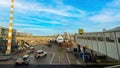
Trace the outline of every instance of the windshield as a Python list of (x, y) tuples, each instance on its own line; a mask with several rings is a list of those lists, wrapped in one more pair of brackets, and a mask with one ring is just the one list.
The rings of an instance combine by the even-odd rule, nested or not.
[(24, 61), (28, 59), (28, 57), (23, 57), (23, 59)]
[[(3, 56), (0, 56), (0, 60), (8, 60), (6, 61), (0, 61), (0, 64), (15, 64), (14, 60), (20, 56), (29, 55), (29, 57), (23, 58), (23, 60), (30, 59), (29, 65), (30, 64), (34, 64), (38, 65), (43, 64), (52, 65), (69, 65), (69, 66), (73, 64), (78, 65), (97, 65), (97, 66), (101, 65), (105, 66), (112, 65), (116, 65), (120, 63), (120, 1), (118, 0), (0, 0), (0, 54)], [(42, 50), (41, 52), (39, 51)]]

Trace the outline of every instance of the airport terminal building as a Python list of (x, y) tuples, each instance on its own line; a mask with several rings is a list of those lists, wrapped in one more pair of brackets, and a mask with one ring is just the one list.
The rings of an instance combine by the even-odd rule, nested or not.
[[(0, 27), (0, 53), (4, 53), (6, 51), (7, 47), (8, 34), (8, 28)], [(16, 30), (15, 29), (11, 30), (13, 31), (12, 34), (12, 46), (16, 44), (15, 42), (16, 40)]]

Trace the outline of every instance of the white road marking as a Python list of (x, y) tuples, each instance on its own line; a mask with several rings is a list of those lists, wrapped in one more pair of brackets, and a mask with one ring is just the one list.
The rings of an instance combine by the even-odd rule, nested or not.
[(66, 57), (67, 57), (68, 64), (71, 64), (70, 59), (68, 55), (68, 53), (66, 53)]
[(53, 55), (49, 63), (50, 64), (52, 64), (53, 60), (55, 56), (55, 53), (53, 53)]
[(77, 64), (81, 64), (77, 59), (76, 62)]

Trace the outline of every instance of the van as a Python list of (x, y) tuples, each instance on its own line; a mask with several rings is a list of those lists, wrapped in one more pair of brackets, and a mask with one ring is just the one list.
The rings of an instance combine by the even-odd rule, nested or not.
[(36, 58), (43, 57), (47, 55), (47, 52), (46, 52), (42, 50), (36, 50), (34, 53), (34, 57)]

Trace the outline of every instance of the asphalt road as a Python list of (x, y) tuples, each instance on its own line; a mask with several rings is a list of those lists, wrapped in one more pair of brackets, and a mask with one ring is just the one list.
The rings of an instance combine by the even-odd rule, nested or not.
[[(98, 65), (99, 66), (87, 65), (88, 66), (81, 64), (81, 63), (71, 52), (67, 53), (65, 51), (62, 47), (56, 46), (58, 45), (53, 44), (52, 47), (49, 47), (45, 45), (40, 46), (42, 45), (37, 45), (35, 46), (35, 50), (37, 49), (41, 49), (47, 52), (47, 56), (46, 57), (42, 57), (37, 59), (35, 58), (33, 53), (29, 54), (30, 56), (30, 61), (29, 65), (14, 65), (15, 61), (16, 58), (21, 57), (26, 54), (27, 54), (27, 51), (22, 53), (18, 53), (17, 55), (13, 55), (11, 59), (6, 61), (0, 61), (0, 68), (102, 68), (105, 66), (103, 65), (104, 66)], [(77, 64), (79, 65), (76, 65)]]
[(38, 58), (39, 59), (34, 58), (34, 54), (30, 54), (30, 60), (31, 58), (30, 64), (53, 64), (51, 65), (58, 64), (77, 64), (76, 61), (76, 57), (74, 56), (70, 53), (66, 53), (64, 49), (63, 51), (63, 48), (60, 47), (55, 44), (53, 44), (52, 47), (49, 47), (45, 45), (41, 46), (36, 46), (35, 49), (38, 50), (36, 49), (41, 49), (47, 52), (47, 56), (46, 57)]
[[(39, 64), (45, 64), (56, 65), (57, 64), (62, 65), (66, 64), (64, 65), (74, 64), (78, 64), (78, 62), (76, 58), (73, 54), (69, 53), (66, 53), (64, 49), (63, 48), (58, 46), (59, 45), (53, 44), (52, 47), (49, 47), (45, 45), (37, 45), (35, 46), (35, 50), (40, 49), (41, 49), (47, 52), (47, 56), (46, 57), (36, 58), (38, 59), (35, 58), (33, 53), (29, 54), (30, 56), (30, 64), (38, 65)], [(16, 58), (21, 57), (26, 54), (28, 53), (25, 52), (21, 53), (20, 53), (11, 57), (14, 57), (9, 60), (5, 61), (0, 61), (0, 64), (14, 64)]]

